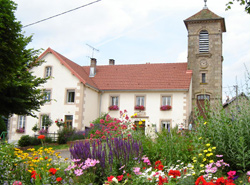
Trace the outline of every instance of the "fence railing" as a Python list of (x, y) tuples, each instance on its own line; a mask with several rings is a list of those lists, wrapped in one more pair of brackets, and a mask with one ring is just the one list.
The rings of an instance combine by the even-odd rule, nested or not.
[[(55, 133), (46, 133), (44, 134), (46, 137), (51, 138), (53, 142), (56, 142), (58, 138), (58, 133), (54, 132)], [(35, 135), (36, 139), (39, 135)]]

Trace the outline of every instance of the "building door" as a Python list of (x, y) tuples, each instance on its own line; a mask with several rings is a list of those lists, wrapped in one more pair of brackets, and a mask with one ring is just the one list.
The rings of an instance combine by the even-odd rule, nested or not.
[(204, 94), (200, 95), (197, 95), (197, 105), (199, 113), (199, 115), (204, 116), (202, 117), (206, 118), (206, 111), (208, 111), (210, 102), (210, 95)]

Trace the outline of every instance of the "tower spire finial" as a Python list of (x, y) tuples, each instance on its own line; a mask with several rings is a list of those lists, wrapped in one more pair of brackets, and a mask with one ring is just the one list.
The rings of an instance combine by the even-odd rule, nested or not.
[(207, 1), (208, 0), (204, 0), (204, 4), (205, 2), (204, 7), (203, 9), (207, 9), (207, 3), (206, 5)]

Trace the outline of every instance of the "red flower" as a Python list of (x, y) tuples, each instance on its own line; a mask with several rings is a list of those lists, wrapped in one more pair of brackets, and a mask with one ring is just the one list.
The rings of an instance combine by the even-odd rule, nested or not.
[(45, 139), (45, 135), (40, 135), (39, 134), (38, 139), (40, 139), (44, 140)]
[(167, 176), (166, 178), (162, 178), (162, 176), (159, 176), (159, 178), (158, 185), (163, 185), (164, 183), (168, 183)]
[(52, 175), (56, 175), (54, 174), (58, 171), (54, 168), (50, 168), (49, 171)]
[(195, 185), (205, 185), (207, 183), (203, 177), (204, 176), (201, 176), (196, 180)]
[(156, 167), (157, 169), (162, 171), (164, 166), (161, 164)]
[(121, 176), (117, 176), (117, 180), (120, 181), (123, 179), (123, 175), (119, 175)]
[(181, 176), (181, 175), (180, 171), (176, 170), (170, 170), (168, 174), (169, 176), (173, 176), (173, 178), (176, 178), (176, 176)]
[(35, 157), (34, 160), (37, 160), (38, 158), (39, 157)]
[[(32, 173), (31, 178), (36, 179), (37, 174), (38, 175), (34, 169), (31, 173), (31, 175)], [(40, 180), (41, 178), (39, 173), (39, 175)]]
[(114, 177), (115, 176), (111, 176), (106, 178), (109, 180), (107, 181), (111, 182)]
[(63, 180), (62, 179), (61, 177), (57, 177), (59, 178), (55, 178), (57, 179), (55, 180), (59, 182)]

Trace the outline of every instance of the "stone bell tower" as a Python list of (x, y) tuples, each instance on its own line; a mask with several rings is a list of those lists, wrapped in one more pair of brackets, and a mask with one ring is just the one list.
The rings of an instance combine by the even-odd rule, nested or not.
[(215, 14), (207, 8), (206, 3), (205, 6), (201, 11), (183, 21), (188, 31), (188, 69), (191, 69), (193, 71), (192, 84), (192, 101), (193, 107), (198, 107), (200, 110), (204, 104), (205, 100), (209, 100), (210, 107), (215, 106), (216, 103), (222, 103), (222, 65), (223, 61), (222, 50), (222, 33), (227, 31), (226, 30), (224, 18), (223, 18)]

